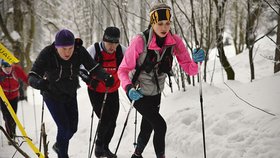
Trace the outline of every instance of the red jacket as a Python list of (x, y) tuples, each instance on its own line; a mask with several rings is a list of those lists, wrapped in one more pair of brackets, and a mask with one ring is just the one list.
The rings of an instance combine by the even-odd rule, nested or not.
[(18, 79), (22, 80), (24, 83), (28, 84), (27, 74), (24, 72), (22, 68), (17, 65), (12, 65), (12, 70), (10, 74), (6, 74), (2, 69), (1, 67), (0, 72), (0, 84), (8, 100), (10, 100), (14, 99), (19, 96), (19, 90), (20, 84), (19, 86), (19, 81)]
[[(112, 75), (114, 78), (114, 82), (113, 86), (108, 89), (108, 92), (111, 93), (117, 91), (120, 85), (120, 81), (117, 74), (117, 65), (116, 52), (115, 52), (111, 54), (104, 52), (106, 51), (101, 51), (103, 58), (103, 62), (102, 66), (106, 71), (107, 73)], [(96, 92), (103, 93), (106, 91), (106, 87), (104, 82), (102, 81), (101, 80), (96, 88)]]

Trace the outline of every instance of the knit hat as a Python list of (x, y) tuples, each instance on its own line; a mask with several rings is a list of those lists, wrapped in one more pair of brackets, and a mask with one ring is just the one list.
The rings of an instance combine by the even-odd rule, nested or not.
[(1, 62), (1, 67), (11, 67), (11, 65), (7, 62), (3, 60)]
[(157, 4), (153, 6), (150, 10), (150, 24), (155, 24), (162, 20), (166, 20), (170, 21), (171, 17), (171, 11), (170, 13), (171, 8), (167, 5), (164, 3), (157, 3)]
[(74, 45), (75, 41), (75, 38), (72, 32), (66, 29), (63, 29), (58, 32), (57, 33), (55, 37), (55, 46), (58, 47), (62, 47)]
[(103, 39), (103, 41), (113, 43), (119, 43), (120, 34), (120, 30), (116, 27), (107, 27), (104, 32)]

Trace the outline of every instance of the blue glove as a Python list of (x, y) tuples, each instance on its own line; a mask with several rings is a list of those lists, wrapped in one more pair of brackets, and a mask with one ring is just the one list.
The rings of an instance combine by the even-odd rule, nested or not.
[(143, 97), (143, 96), (140, 91), (136, 90), (135, 88), (131, 88), (128, 92), (128, 95), (130, 99), (136, 101)]
[(203, 49), (196, 49), (196, 47), (193, 51), (193, 54), (192, 54), (194, 62), (198, 63), (199, 62), (203, 62), (205, 59), (205, 53)]

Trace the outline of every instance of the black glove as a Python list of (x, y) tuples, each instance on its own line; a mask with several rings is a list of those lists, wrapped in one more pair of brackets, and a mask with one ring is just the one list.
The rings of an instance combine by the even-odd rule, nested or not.
[(83, 81), (87, 84), (89, 84), (91, 81), (91, 79), (87, 71), (83, 69), (80, 69), (79, 71), (79, 75)]
[(114, 79), (112, 75), (108, 75), (105, 79), (104, 81), (106, 86), (106, 87), (110, 87), (113, 86), (114, 82)]
[(18, 98), (19, 101), (26, 100), (27, 102), (27, 96), (22, 95), (21, 94)]
[(91, 81), (90, 79), (89, 85), (94, 89), (96, 89), (97, 85), (98, 87), (99, 81), (100, 80), (93, 79)]
[(49, 85), (49, 81), (44, 79), (40, 79), (39, 81), (38, 79), (37, 86), (40, 90), (46, 91), (44, 90), (48, 90)]

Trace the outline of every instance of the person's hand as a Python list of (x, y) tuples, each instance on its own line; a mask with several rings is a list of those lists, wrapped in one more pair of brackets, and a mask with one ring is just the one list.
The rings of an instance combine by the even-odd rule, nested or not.
[(136, 90), (135, 88), (131, 88), (128, 93), (129, 98), (132, 100), (136, 101), (143, 97), (143, 96), (140, 91)]
[(91, 82), (90, 77), (87, 71), (83, 69), (80, 69), (79, 71), (79, 75), (83, 81), (87, 84), (89, 84), (90, 80)]
[(43, 90), (48, 90), (49, 85), (49, 81), (44, 79), (40, 79), (37, 83), (37, 86), (39, 89), (45, 91)]
[(198, 63), (199, 62), (203, 62), (205, 59), (205, 54), (204, 50), (199, 48), (200, 49), (196, 49), (196, 47), (193, 51), (193, 54), (192, 54), (194, 62)]
[(21, 94), (18, 98), (19, 101), (26, 100), (27, 102), (27, 96), (22, 95)]
[(111, 75), (109, 75), (105, 78), (104, 83), (105, 81), (105, 86), (108, 87), (112, 87), (114, 83), (114, 77)]
[(126, 86), (127, 94), (130, 100), (134, 100), (134, 101), (138, 100), (143, 97), (142, 93), (138, 90), (136, 90), (132, 84), (130, 84)]
[(87, 84), (90, 85), (93, 89), (97, 89), (96, 88), (98, 85), (100, 81), (95, 79), (91, 79), (93, 80), (89, 80), (91, 81)]

